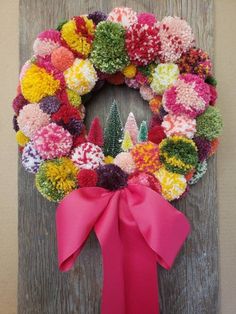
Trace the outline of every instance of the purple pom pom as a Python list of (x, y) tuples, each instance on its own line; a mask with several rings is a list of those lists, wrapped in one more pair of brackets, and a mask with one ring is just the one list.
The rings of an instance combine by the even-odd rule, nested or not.
[(93, 22), (97, 25), (98, 23), (107, 19), (107, 15), (104, 13), (100, 11), (95, 11), (91, 13), (88, 16), (89, 19), (93, 20)]
[(13, 101), (12, 105), (13, 109), (18, 116), (19, 112), (23, 107), (24, 106), (27, 104), (28, 104), (28, 102), (24, 97), (22, 94), (20, 94), (16, 96)]
[(72, 135), (77, 135), (77, 136), (81, 134), (82, 131), (84, 126), (82, 121), (80, 120), (74, 119), (76, 118), (71, 118), (68, 123), (64, 126)]
[(15, 114), (13, 117), (12, 123), (13, 121), (13, 128), (15, 131), (16, 133), (19, 129), (19, 128), (17, 120), (17, 116)]
[(54, 96), (50, 96), (43, 98), (40, 103), (40, 109), (44, 112), (48, 114), (50, 114), (54, 113), (58, 111), (60, 107), (60, 103), (61, 104), (58, 98)]
[(120, 189), (126, 186), (127, 184), (128, 175), (119, 167), (113, 164), (109, 164), (101, 166), (97, 167), (98, 181), (97, 186), (99, 186), (109, 190), (115, 190)]
[(199, 161), (202, 162), (207, 159), (208, 156), (211, 148), (211, 144), (210, 141), (204, 138), (200, 137), (196, 137), (195, 139), (194, 137), (194, 141), (197, 147), (198, 151), (198, 153)]

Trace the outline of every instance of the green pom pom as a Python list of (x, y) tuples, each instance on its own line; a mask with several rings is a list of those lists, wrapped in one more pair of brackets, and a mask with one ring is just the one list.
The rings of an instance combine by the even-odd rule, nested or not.
[(193, 176), (188, 182), (190, 185), (193, 185), (197, 183), (203, 176), (206, 173), (207, 169), (207, 163), (205, 159), (202, 163), (198, 163), (197, 168), (196, 166), (196, 171)]
[(103, 72), (111, 74), (123, 69), (128, 63), (129, 59), (125, 49), (125, 31), (124, 27), (120, 24), (108, 21), (104, 21), (99, 23), (96, 29), (95, 34), (95, 38), (93, 44), (91, 55), (91, 61), (94, 65), (97, 68)]
[(69, 21), (67, 20), (63, 19), (65, 20), (61, 20), (58, 25), (57, 24), (56, 30), (61, 31), (62, 28), (64, 24), (65, 24)]
[(219, 136), (222, 130), (223, 124), (221, 115), (218, 109), (214, 107), (210, 106), (209, 106), (203, 114), (198, 117), (197, 118), (197, 131), (196, 135), (204, 137), (209, 140), (213, 140)]
[(208, 84), (214, 86), (215, 88), (217, 84), (217, 80), (212, 76), (208, 76), (205, 80), (206, 84), (207, 82)]

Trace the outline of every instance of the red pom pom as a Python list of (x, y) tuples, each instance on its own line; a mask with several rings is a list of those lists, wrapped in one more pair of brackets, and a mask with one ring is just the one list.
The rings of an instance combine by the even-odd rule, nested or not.
[(96, 172), (96, 171), (89, 169), (83, 169), (79, 171), (77, 178), (79, 187), (91, 187), (96, 186), (98, 180), (98, 176)]
[(117, 73), (107, 76), (106, 79), (110, 84), (115, 85), (120, 85), (124, 84), (125, 80), (125, 79), (124, 75), (120, 72), (117, 72)]
[(83, 133), (79, 135), (74, 137), (73, 140), (73, 148), (77, 147), (78, 146), (83, 143), (87, 142), (87, 140), (85, 134), (84, 135)]
[(67, 105), (63, 104), (58, 111), (51, 116), (52, 121), (55, 122), (62, 122), (66, 124), (70, 121), (71, 118), (74, 118), (78, 120), (81, 120), (81, 117), (79, 112), (77, 109), (70, 105)]
[(103, 146), (104, 143), (103, 138), (103, 131), (101, 126), (100, 121), (98, 117), (95, 117), (93, 121), (92, 122), (89, 132), (88, 137), (88, 142), (90, 142), (94, 144), (99, 146)]
[(157, 125), (155, 126), (149, 130), (148, 135), (148, 140), (156, 144), (159, 144), (166, 136), (162, 127), (163, 126)]

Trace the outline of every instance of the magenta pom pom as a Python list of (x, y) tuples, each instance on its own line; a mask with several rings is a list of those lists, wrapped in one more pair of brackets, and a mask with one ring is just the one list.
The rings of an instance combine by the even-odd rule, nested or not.
[(156, 23), (157, 23), (157, 20), (154, 14), (143, 12), (142, 12), (138, 14), (138, 23), (142, 24), (146, 24), (150, 26), (151, 26)]
[(48, 29), (48, 30), (41, 32), (37, 37), (33, 45), (33, 49), (36, 56), (46, 57), (47, 56), (51, 54), (54, 49), (58, 48), (61, 44), (61, 36), (59, 31), (51, 29)]

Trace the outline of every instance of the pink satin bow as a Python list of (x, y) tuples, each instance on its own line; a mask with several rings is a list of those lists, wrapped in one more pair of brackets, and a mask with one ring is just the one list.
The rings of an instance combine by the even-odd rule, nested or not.
[(149, 188), (141, 185), (129, 185), (125, 188), (113, 192), (99, 187), (81, 188), (72, 192), (62, 200), (57, 209), (56, 217), (59, 265), (61, 271), (67, 271), (72, 267), (84, 244), (91, 230), (94, 229), (102, 249), (104, 281), (103, 286), (103, 295), (101, 307), (102, 314), (159, 314), (158, 301), (157, 272), (156, 262), (169, 270), (181, 246), (189, 233), (190, 227), (188, 221), (182, 213), (178, 211), (158, 194)]

